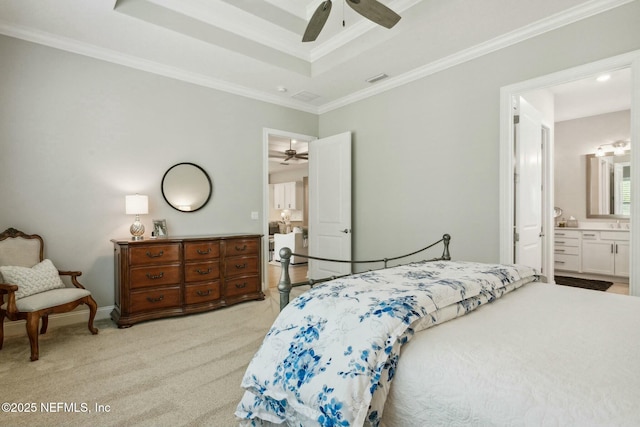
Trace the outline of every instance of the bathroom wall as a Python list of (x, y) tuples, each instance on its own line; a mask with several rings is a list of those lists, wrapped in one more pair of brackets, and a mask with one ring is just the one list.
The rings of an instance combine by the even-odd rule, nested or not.
[(631, 118), (630, 109), (606, 114), (559, 122), (555, 122), (555, 205), (563, 210), (563, 216), (567, 218), (574, 216), (579, 222), (603, 222), (603, 219), (586, 219), (586, 199), (587, 195), (586, 176), (586, 155), (595, 153), (598, 146), (620, 140), (630, 140), (630, 122)]

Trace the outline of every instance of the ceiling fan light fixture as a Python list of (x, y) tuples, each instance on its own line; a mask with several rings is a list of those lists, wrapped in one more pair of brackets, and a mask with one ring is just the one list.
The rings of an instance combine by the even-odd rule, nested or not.
[[(398, 14), (383, 4), (376, 0), (345, 0), (346, 3), (356, 12), (367, 19), (379, 25), (389, 29), (396, 25), (401, 18)], [(315, 41), (327, 21), (332, 5), (331, 0), (324, 0), (317, 8), (309, 21), (302, 39), (303, 42), (310, 42)]]

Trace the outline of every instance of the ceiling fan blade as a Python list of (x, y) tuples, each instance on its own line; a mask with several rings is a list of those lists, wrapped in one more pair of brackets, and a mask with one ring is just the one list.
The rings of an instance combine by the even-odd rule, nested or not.
[(326, 0), (321, 3), (316, 10), (310, 20), (308, 24), (302, 39), (302, 42), (308, 42), (315, 41), (325, 24), (328, 18), (329, 14), (331, 10), (332, 4), (331, 0)]
[(346, 0), (347, 4), (358, 13), (368, 19), (386, 28), (392, 28), (401, 18), (398, 14), (383, 4), (375, 0)]
[(300, 153), (295, 155), (296, 158), (301, 159), (308, 160), (308, 153)]

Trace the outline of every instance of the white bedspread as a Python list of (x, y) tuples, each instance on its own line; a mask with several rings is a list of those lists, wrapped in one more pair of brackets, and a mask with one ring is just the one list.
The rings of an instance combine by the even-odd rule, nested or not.
[(412, 337), (414, 332), (462, 315), (498, 298), (517, 287), (535, 278), (533, 269), (527, 267), (447, 261), (419, 263), (355, 275), (325, 283), (296, 298), (280, 313), (248, 368), (241, 384), (247, 391), (236, 412), (238, 416), (247, 420), (248, 424), (277, 423), (299, 426), (345, 426), (378, 425), (386, 397), (402, 347)]
[(488, 306), (455, 320), (418, 333), (404, 348), (385, 407), (382, 425), (388, 427), (449, 426), (640, 426), (640, 298), (539, 283), (532, 283), (507, 295)]

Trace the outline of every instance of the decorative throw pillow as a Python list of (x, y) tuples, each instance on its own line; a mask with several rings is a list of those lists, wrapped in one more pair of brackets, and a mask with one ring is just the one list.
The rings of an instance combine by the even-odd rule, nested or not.
[(18, 286), (18, 290), (15, 295), (17, 300), (28, 296), (49, 290), (65, 287), (56, 268), (49, 259), (46, 259), (30, 268), (17, 266), (0, 266), (0, 271), (5, 283), (13, 284)]

